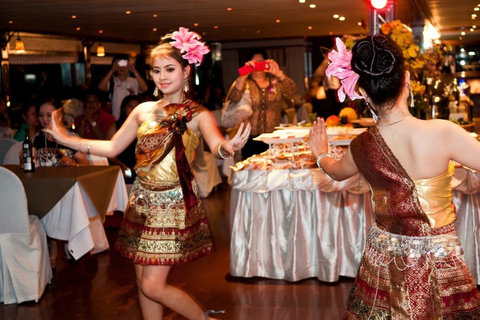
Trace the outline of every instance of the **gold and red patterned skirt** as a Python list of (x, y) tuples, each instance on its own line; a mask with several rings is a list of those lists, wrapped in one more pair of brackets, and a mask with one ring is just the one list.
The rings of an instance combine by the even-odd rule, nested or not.
[(133, 259), (135, 264), (146, 265), (174, 265), (183, 264), (197, 259), (214, 251), (213, 245), (202, 204), (198, 195), (196, 183), (192, 181), (193, 189), (197, 199), (196, 204), (187, 212), (183, 197), (182, 189), (179, 182), (162, 182), (146, 180), (138, 177), (133, 185), (129, 198), (129, 203), (125, 212), (115, 247), (122, 256)]
[(456, 236), (453, 223), (444, 227), (435, 229), (435, 235), (424, 237), (410, 237), (389, 233), (376, 227), (372, 228), (368, 236), (366, 246), (355, 283), (349, 298), (345, 319), (393, 319), (397, 320), (406, 319), (426, 320), (449, 319), (480, 319), (480, 296), (476, 285), (463, 256), (463, 252)]

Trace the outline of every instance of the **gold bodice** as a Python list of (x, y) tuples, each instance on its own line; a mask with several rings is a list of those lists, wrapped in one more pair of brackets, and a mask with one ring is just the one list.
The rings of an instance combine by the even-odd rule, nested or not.
[(426, 179), (414, 180), (416, 192), (421, 206), (428, 218), (432, 228), (438, 228), (449, 224), (455, 221), (455, 209), (452, 203), (452, 189), (451, 182), (454, 172), (454, 166), (450, 165), (447, 171), (442, 174), (435, 177)]

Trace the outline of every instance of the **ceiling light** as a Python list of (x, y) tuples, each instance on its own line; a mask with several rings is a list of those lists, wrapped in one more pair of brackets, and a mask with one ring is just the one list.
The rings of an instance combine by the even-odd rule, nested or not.
[(303, 0), (299, 0), (299, 3), (305, 3), (307, 1)]
[(157, 18), (159, 16), (157, 14), (153, 14), (153, 18)]
[(105, 55), (105, 50), (104, 46), (100, 43), (99, 44), (97, 47), (96, 53), (98, 57), (104, 57)]
[(387, 2), (387, 0), (371, 0), (371, 5), (376, 9), (382, 9), (386, 6)]
[(227, 11), (232, 11), (233, 10), (230, 6), (229, 8), (228, 6)]
[(460, 50), (462, 53), (466, 51), (464, 50), (466, 49), (462, 48)]
[(219, 28), (216, 24), (216, 26), (214, 26), (214, 29), (218, 29)]
[(313, 9), (314, 8), (316, 8), (316, 5), (314, 4), (310, 4), (309, 7)]
[(152, 31), (156, 32), (157, 30), (157, 28), (153, 28)]
[(476, 19), (477, 15), (476, 14), (472, 14), (471, 17), (472, 19)]
[(479, 11), (480, 9), (479, 7), (475, 7), (474, 10), (475, 11)]
[(129, 10), (125, 12), (125, 14), (130, 15), (132, 12)]
[(344, 21), (345, 19), (345, 17), (344, 16), (340, 16), (339, 19), (340, 21)]
[(462, 31), (461, 34), (463, 36), (466, 34), (465, 31)]
[(103, 30), (99, 30), (99, 33), (102, 34), (103, 34), (104, 31)]
[(311, 30), (314, 28), (312, 26), (308, 26), (308, 29)]
[(357, 24), (358, 26), (362, 26), (362, 22), (358, 22)]
[(335, 14), (334, 13), (333, 18), (338, 19), (339, 17), (339, 15), (338, 14)]
[(72, 15), (71, 17), (72, 19), (76, 19), (78, 17), (76, 15)]
[(276, 19), (275, 21), (276, 23), (280, 23), (282, 21), (280, 19)]
[(9, 24), (13, 24), (13, 21), (11, 20), (10, 19)]
[(19, 35), (18, 36), (18, 37), (15, 43), (15, 47), (16, 53), (23, 53), (25, 52), (25, 48), (24, 44)]
[(80, 31), (81, 29), (82, 28), (78, 27), (77, 26), (76, 31)]
[(470, 56), (475, 56), (476, 55), (475, 51), (469, 51), (468, 54)]
[(470, 28), (470, 31), (473, 32), (474, 32), (475, 29), (474, 28)]
[(197, 27), (199, 26), (199, 23), (194, 23), (194, 26)]

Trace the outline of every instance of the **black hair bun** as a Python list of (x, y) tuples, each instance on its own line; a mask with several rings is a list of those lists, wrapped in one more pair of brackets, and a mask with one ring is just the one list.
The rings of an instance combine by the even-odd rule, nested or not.
[(352, 50), (353, 55), (352, 60), (352, 67), (354, 71), (360, 74), (366, 74), (373, 77), (381, 77), (390, 75), (395, 66), (396, 58), (394, 54), (391, 50), (392, 46), (391, 39), (386, 36), (380, 35), (373, 35), (357, 42)]

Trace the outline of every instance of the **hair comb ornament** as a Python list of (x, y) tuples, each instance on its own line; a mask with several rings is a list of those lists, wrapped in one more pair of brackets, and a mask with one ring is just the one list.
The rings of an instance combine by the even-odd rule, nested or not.
[(169, 43), (174, 47), (180, 50), (181, 53), (185, 53), (181, 56), (191, 64), (194, 64), (198, 66), (202, 63), (204, 54), (205, 55), (211, 50), (205, 44), (204, 42), (198, 41), (202, 38), (198, 34), (194, 32), (189, 30), (188, 28), (180, 27), (179, 30), (172, 33), (171, 38), (173, 41)]
[(332, 75), (336, 77), (341, 81), (341, 86), (338, 91), (338, 97), (340, 102), (344, 101), (346, 96), (353, 100), (358, 99), (363, 99), (364, 97), (355, 93), (355, 86), (360, 76), (352, 70), (351, 65), (352, 52), (347, 50), (345, 45), (340, 38), (336, 38), (336, 46), (338, 51), (332, 50), (328, 55), (329, 60), (331, 61), (326, 70), (326, 75), (329, 79)]

